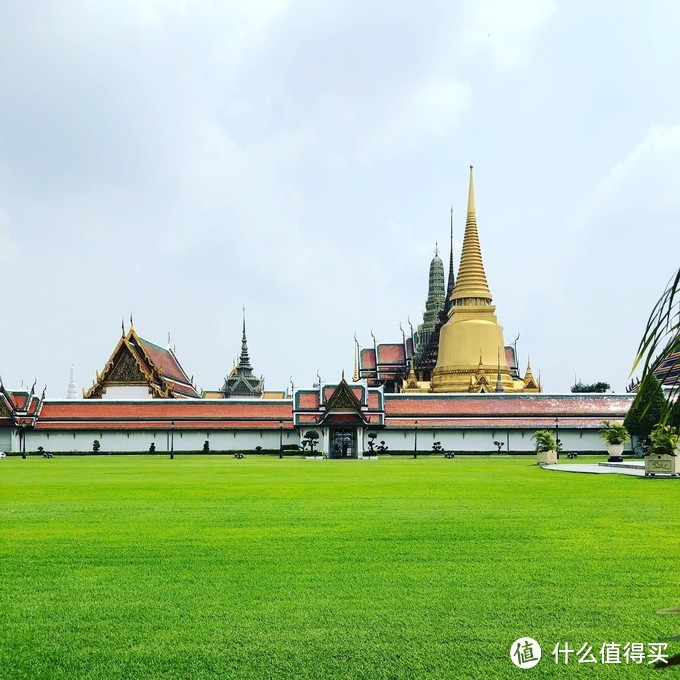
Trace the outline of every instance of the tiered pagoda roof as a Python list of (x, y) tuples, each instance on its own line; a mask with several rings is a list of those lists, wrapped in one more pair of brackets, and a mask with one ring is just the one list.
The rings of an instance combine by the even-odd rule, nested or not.
[(243, 315), (242, 340), (241, 352), (238, 364), (234, 367), (227, 377), (221, 390), (225, 398), (240, 397), (252, 397), (259, 398), (263, 396), (264, 390), (264, 379), (255, 376), (250, 361), (247, 343), (245, 315), (245, 309)]

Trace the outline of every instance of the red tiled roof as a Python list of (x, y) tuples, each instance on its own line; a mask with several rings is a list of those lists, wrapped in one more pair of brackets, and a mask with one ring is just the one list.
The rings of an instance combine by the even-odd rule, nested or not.
[(105, 420), (134, 420), (141, 419), (177, 421), (196, 419), (213, 420), (260, 419), (275, 421), (277, 427), (279, 419), (292, 420), (292, 405), (290, 401), (264, 400), (242, 401), (229, 399), (221, 400), (169, 400), (151, 399), (132, 402), (125, 402), (109, 400), (48, 401), (44, 402), (38, 424), (50, 421)]
[(381, 344), (377, 346), (378, 362), (380, 364), (388, 364), (405, 365), (406, 361), (404, 346), (402, 343), (395, 344)]
[(161, 370), (164, 377), (168, 377), (180, 382), (186, 383), (190, 383), (189, 377), (187, 376), (170, 350), (161, 347), (143, 338), (138, 337), (143, 349), (156, 367)]
[(380, 396), (378, 392), (372, 391), (368, 391), (368, 408), (372, 410), (379, 409), (380, 407)]
[(298, 423), (317, 423), (319, 419), (317, 415), (311, 414), (299, 414), (296, 416)]
[(664, 386), (672, 386), (680, 382), (680, 351), (670, 354), (660, 365), (654, 372), (656, 376)]
[(298, 396), (298, 408), (303, 409), (315, 409), (315, 410), (319, 408), (319, 395), (317, 391), (313, 392), (299, 392), (297, 396)]
[(360, 351), (360, 369), (375, 369), (376, 365), (375, 350), (366, 348)]
[[(140, 430), (170, 430), (171, 426), (168, 420), (136, 420), (120, 420), (106, 421), (94, 420), (70, 422), (53, 421), (45, 422), (39, 420), (36, 425), (36, 429), (47, 430), (58, 430), (66, 427), (70, 430), (119, 430), (123, 429)], [(279, 420), (217, 420), (213, 421), (197, 420), (177, 420), (175, 430), (211, 430), (234, 429), (259, 429), (274, 430), (279, 429)], [(293, 426), (292, 420), (284, 420), (283, 430), (291, 430)]]
[[(520, 418), (506, 417), (482, 417), (473, 418), (436, 418), (430, 419), (419, 417), (417, 421), (420, 430), (447, 428), (477, 428), (492, 429), (537, 428), (555, 429), (555, 418), (550, 416), (524, 417)], [(559, 427), (580, 428), (600, 428), (600, 419), (571, 417), (567, 416), (559, 418)], [(385, 426), (393, 428), (415, 428), (416, 418), (385, 418)]]
[(359, 413), (330, 413), (324, 418), (324, 422), (329, 422), (333, 423), (338, 422), (345, 422), (358, 423), (363, 422), (363, 419)]
[(551, 417), (576, 416), (596, 418), (624, 418), (633, 399), (633, 395), (576, 395), (514, 394), (500, 395), (486, 394), (484, 395), (412, 395), (406, 396), (384, 395), (386, 417), (401, 416), (479, 416), (542, 416)]
[(11, 400), (14, 409), (23, 410), (25, 407), (28, 400), (29, 395), (29, 391), (18, 390), (13, 390), (7, 392)]
[(512, 367), (515, 362), (515, 360), (514, 351), (512, 347), (505, 347), (505, 358), (506, 362), (509, 367)]

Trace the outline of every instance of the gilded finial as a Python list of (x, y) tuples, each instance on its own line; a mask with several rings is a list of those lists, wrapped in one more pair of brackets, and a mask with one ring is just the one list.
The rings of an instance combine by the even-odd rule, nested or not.
[[(481, 250), (476, 220), (473, 171), (473, 166), (470, 166), (470, 178), (466, 224), (458, 275), (452, 295), (454, 304), (490, 304), (492, 298), (487, 282), (482, 259)], [(461, 302), (464, 300), (471, 300), (471, 302)]]

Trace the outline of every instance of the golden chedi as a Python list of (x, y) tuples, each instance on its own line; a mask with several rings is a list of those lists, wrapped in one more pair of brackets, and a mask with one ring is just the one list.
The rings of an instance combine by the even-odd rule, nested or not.
[[(448, 320), (441, 329), (437, 362), (431, 378), (431, 392), (501, 391), (514, 393), (518, 388), (512, 378), (506, 359), (502, 326), (498, 323), (483, 265), (476, 221), (473, 179), (473, 167), (470, 165), (470, 182), (466, 225), (458, 275), (451, 297), (451, 309)], [(485, 387), (485, 381), (479, 381), (479, 375), (489, 375), (489, 384), (493, 375), (493, 386)]]

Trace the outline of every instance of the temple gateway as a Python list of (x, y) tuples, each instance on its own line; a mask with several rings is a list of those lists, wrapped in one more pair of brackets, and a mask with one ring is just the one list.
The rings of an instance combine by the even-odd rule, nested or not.
[(344, 379), (286, 391), (265, 391), (264, 378), (255, 376), (248, 350), (244, 310), (240, 355), (219, 390), (199, 391), (178, 360), (169, 340), (165, 347), (140, 337), (131, 321), (90, 388), (77, 398), (72, 368), (67, 399), (52, 399), (31, 389), (10, 390), (0, 380), (0, 450), (11, 452), (114, 452), (211, 451), (278, 452), (305, 446), (313, 435), (318, 450), (328, 457), (359, 458), (377, 448), (386, 453), (426, 453), (443, 450), (459, 453), (519, 453), (533, 451), (532, 434), (538, 429), (553, 429), (565, 450), (605, 452), (599, 434), (602, 420), (622, 420), (634, 397), (629, 394), (545, 394), (528, 361), (523, 376), (520, 372), (516, 344), (506, 344), (486, 278), (476, 218), (473, 170), (471, 165), (465, 230), (457, 277), (454, 272), (452, 215), (448, 282), (437, 247), (430, 266), (428, 294), (422, 323), (396, 341), (361, 347), (355, 338), (355, 367), (351, 382)]

